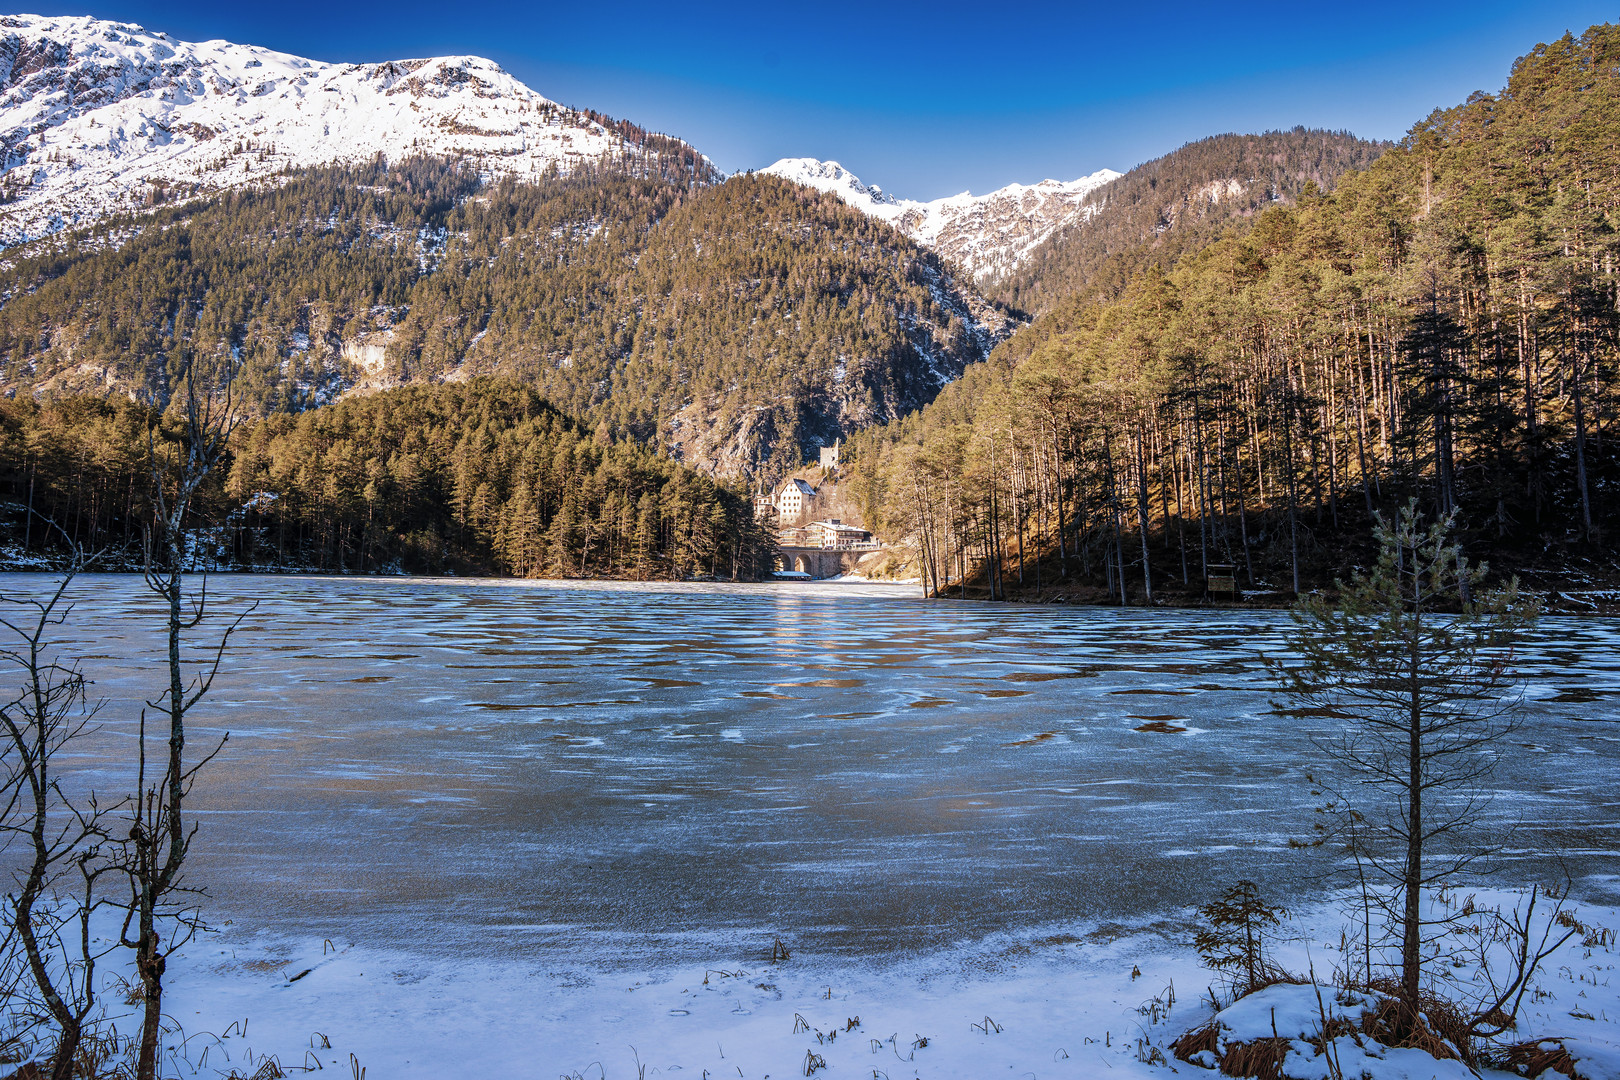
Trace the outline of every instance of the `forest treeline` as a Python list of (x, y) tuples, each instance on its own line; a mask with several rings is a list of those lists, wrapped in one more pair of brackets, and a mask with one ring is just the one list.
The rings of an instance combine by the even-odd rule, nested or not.
[(480, 184), (477, 174), (451, 161), (419, 160), (300, 171), (266, 188), (234, 191), (207, 204), (168, 208), (20, 250), (0, 267), (0, 383), (13, 393), (160, 392), (190, 356), (239, 355), (242, 400), (258, 414), (303, 411), (356, 384), (373, 388), (493, 373), (533, 385), (562, 411), (614, 434), (674, 449), (688, 461), (722, 474), (783, 473), (854, 428), (897, 418), (927, 402), (968, 364), (981, 360), (1012, 323), (925, 249), (828, 195), (759, 174), (706, 185), (616, 169), (583, 169), (529, 183)]
[[(754, 580), (774, 569), (774, 537), (755, 524), (751, 499), (634, 442), (614, 442), (571, 421), (527, 386), (481, 377), (466, 383), (393, 389), (295, 415), (277, 414), (240, 425), (231, 436), (226, 462), (209, 477), (192, 510), (190, 556), (195, 567), (318, 570), (336, 572), (467, 572), (555, 577), (608, 576), (681, 579), (700, 574)], [(183, 433), (178, 419), (124, 398), (79, 396), (43, 401), (0, 401), (0, 499), (10, 540), (40, 556), (63, 550), (65, 541), (109, 554), (104, 565), (127, 565), (141, 557), (143, 522), (150, 520), (155, 461), (169, 461)]]
[(1389, 147), (1387, 143), (1363, 140), (1350, 134), (1297, 127), (1289, 131), (1209, 136), (1138, 166), (1089, 194), (1082, 214), (1040, 243), (1012, 273), (988, 286), (989, 294), (1015, 307), (1041, 315), (1067, 298), (1116, 299), (1132, 277), (1153, 264), (1170, 269), (1180, 258), (1219, 238), (1231, 223), (1247, 219), (1274, 205), (1291, 205), (1308, 190), (1331, 191), (1341, 176), (1364, 169)]
[(1620, 27), (1604, 25), (1538, 48), (1517, 62), (1505, 89), (1432, 114), (1365, 171), (1342, 179), (1334, 193), (1308, 192), (1163, 270), (1149, 267), (1110, 302), (1082, 292), (1058, 305), (918, 414), (853, 440), (850, 449), (871, 523), (915, 539), (929, 584), (945, 592), (970, 580), (984, 596), (1037, 587), (1088, 585), (1120, 601), (1201, 589), (1210, 565), (1233, 564), (1241, 587), (1289, 590), (1326, 583), (1366, 554), (1349, 538), (1366, 535), (1369, 516), (1416, 497), (1435, 512), (1457, 511), (1470, 554), (1496, 557), (1498, 568), (1558, 563), (1572, 577), (1614, 570), (1604, 540), (1616, 526), (1617, 228), (1620, 209)]

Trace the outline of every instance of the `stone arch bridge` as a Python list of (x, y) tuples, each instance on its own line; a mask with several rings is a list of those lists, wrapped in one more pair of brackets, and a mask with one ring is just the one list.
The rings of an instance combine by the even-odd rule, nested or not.
[(811, 578), (821, 579), (833, 577), (845, 572), (853, 571), (861, 558), (876, 549), (870, 548), (847, 550), (783, 545), (779, 547), (779, 570), (808, 573)]

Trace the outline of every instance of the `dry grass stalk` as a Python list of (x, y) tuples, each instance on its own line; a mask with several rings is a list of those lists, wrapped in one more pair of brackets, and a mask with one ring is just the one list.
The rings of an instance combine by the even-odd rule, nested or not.
[(241, 1073), (234, 1069), (226, 1076), (225, 1080), (284, 1080), (286, 1075), (275, 1058), (271, 1057), (265, 1059), (256, 1071), (250, 1074)]
[(1175, 1056), (1183, 1061), (1192, 1062), (1195, 1055), (1205, 1052), (1216, 1054), (1220, 1029), (1218, 1024), (1212, 1023), (1203, 1027), (1187, 1032), (1171, 1043), (1171, 1048)]
[(1399, 988), (1393, 979), (1374, 980), (1372, 989), (1383, 995), (1378, 1009), (1363, 1015), (1361, 1032), (1388, 1046), (1419, 1049), (1438, 1059), (1462, 1060), (1467, 1065), (1472, 1057), (1469, 1030), (1470, 1023), (1453, 1002), (1427, 991), (1420, 996), (1421, 1013), (1415, 1023), (1404, 1024), (1403, 1006), (1396, 994)]
[(1224, 1053), (1218, 1058), (1220, 1071), (1226, 1075), (1236, 1077), (1252, 1077), (1258, 1080), (1283, 1080), (1282, 1065), (1290, 1050), (1290, 1041), (1282, 1038), (1261, 1038), (1245, 1043), (1228, 1043)]

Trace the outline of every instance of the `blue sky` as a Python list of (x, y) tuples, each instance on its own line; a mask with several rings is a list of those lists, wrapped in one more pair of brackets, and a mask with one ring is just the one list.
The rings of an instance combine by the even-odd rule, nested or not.
[(622, 2), (341, 3), (288, 0), (276, 3), (97, 2), (34, 9), (44, 14), (81, 14), (137, 22), (184, 39), (226, 38), (332, 61), (364, 61), (453, 53), (489, 55), (548, 98), (603, 111), (682, 136), (728, 171), (765, 165), (785, 155), (831, 158), (900, 196), (923, 198), (1132, 166), (1207, 134), (1305, 125), (1395, 139), (1430, 110), (1503, 85), (1513, 59), (1537, 43), (1620, 16), (1620, 5), (1557, 0), (1247, 4), (1109, 2), (1060, 4), (856, 3), (747, 4)]

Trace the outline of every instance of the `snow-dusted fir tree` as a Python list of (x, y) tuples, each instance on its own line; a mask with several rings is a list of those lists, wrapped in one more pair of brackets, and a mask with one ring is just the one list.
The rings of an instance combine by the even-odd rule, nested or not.
[(1357, 823), (1357, 855), (1366, 867), (1368, 899), (1382, 914), (1395, 952), (1403, 1025), (1418, 1025), (1425, 958), (1424, 895), (1468, 870), (1491, 850), (1481, 822), (1484, 796), (1482, 781), (1496, 763), (1495, 745), (1515, 726), (1523, 700), (1520, 680), (1514, 668), (1514, 642), (1539, 614), (1537, 602), (1520, 595), (1516, 581), (1496, 590), (1483, 591), (1484, 567), (1471, 567), (1452, 538), (1454, 514), (1425, 524), (1414, 499), (1390, 525), (1381, 518), (1375, 534), (1382, 548), (1375, 567), (1339, 585), (1337, 599), (1307, 596), (1296, 606), (1289, 643), (1299, 662), (1267, 661), (1287, 695), (1314, 708), (1347, 717), (1342, 733), (1322, 744), (1343, 775), (1337, 789), (1343, 808)]

